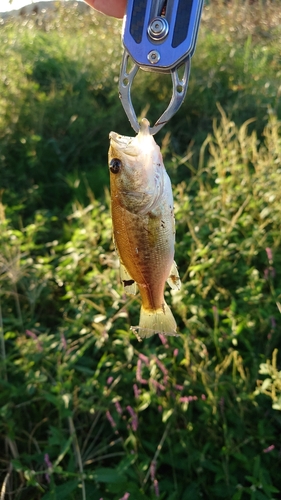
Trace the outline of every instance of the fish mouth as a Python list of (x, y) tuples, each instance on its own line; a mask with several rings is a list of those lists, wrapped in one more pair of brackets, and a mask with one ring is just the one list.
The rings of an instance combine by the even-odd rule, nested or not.
[(127, 136), (123, 136), (115, 132), (110, 132), (109, 136), (111, 144), (112, 147), (117, 149), (130, 156), (137, 156), (139, 152), (137, 146), (136, 148), (136, 144), (133, 144), (135, 138), (134, 138)]

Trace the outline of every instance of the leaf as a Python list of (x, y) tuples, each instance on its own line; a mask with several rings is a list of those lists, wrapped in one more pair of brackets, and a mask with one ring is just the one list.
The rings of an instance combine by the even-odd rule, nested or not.
[(133, 454), (128, 456), (123, 459), (120, 463), (117, 468), (119, 474), (121, 474), (125, 472), (126, 470), (130, 468), (132, 464), (134, 464), (137, 459), (137, 454), (135, 453)]
[(21, 464), (20, 460), (16, 459), (14, 459), (10, 462), (12, 462), (13, 468), (17, 471), (23, 471), (25, 467)]
[(235, 491), (237, 492), (233, 495), (232, 500), (241, 500), (241, 499), (243, 492), (243, 488), (241, 488), (237, 491)]
[(51, 434), (48, 440), (48, 442), (49, 446), (53, 446), (57, 445), (61, 446), (64, 441), (65, 441), (66, 437), (64, 433), (60, 429), (53, 426), (50, 426), (50, 434)]
[(197, 483), (193, 482), (184, 490), (181, 500), (191, 500), (189, 499), (195, 500), (199, 500), (201, 497), (198, 490), (199, 490), (198, 485)]
[(173, 413), (174, 410), (171, 408), (168, 410), (164, 410), (162, 416), (162, 420), (164, 424), (170, 417)]
[(281, 396), (279, 396), (276, 402), (273, 403), (272, 408), (276, 410), (279, 410), (280, 412), (281, 408)]
[(120, 483), (124, 482), (126, 478), (116, 469), (108, 468), (99, 468), (101, 469), (97, 469), (94, 473), (94, 477), (97, 482), (108, 483)]
[(66, 454), (69, 450), (73, 440), (73, 438), (71, 435), (68, 440), (67, 440), (62, 448), (62, 450), (56, 460), (53, 465), (54, 468), (61, 462)]
[(72, 480), (59, 485), (53, 484), (52, 489), (53, 490), (49, 492), (44, 495), (41, 499), (42, 500), (63, 500), (65, 499), (70, 500), (69, 494), (70, 495), (77, 487), (78, 489), (79, 481), (77, 480)]
[(87, 367), (80, 365), (76, 364), (75, 366), (75, 370), (85, 374), (91, 376), (95, 373), (94, 370), (91, 369)]

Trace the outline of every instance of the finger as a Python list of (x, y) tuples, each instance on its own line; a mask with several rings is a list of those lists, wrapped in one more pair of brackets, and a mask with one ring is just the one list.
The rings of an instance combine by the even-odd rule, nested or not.
[(101, 12), (107, 15), (118, 18), (122, 18), (124, 16), (126, 7), (127, 0), (85, 0), (87, 4), (88, 4), (96, 10)]

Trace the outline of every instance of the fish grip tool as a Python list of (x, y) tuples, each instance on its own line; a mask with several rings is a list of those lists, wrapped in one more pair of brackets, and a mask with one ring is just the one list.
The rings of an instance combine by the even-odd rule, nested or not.
[[(194, 53), (204, 0), (128, 0), (126, 14), (124, 18), (122, 35), (124, 50), (119, 81), (119, 95), (124, 109), (133, 129), (138, 133), (140, 128), (131, 99), (131, 89), (133, 81), (139, 69), (146, 71), (171, 74), (173, 88), (170, 103), (153, 127), (150, 127), (150, 132), (153, 136), (166, 124), (177, 111), (183, 102), (187, 91), (190, 69), (191, 58)], [(183, 75), (179, 77), (179, 69), (183, 65)], [(132, 62), (131, 68), (129, 63), (131, 58)]]

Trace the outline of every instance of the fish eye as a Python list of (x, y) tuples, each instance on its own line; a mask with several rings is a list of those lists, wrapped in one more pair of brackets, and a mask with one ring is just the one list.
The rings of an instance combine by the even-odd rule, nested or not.
[(110, 171), (114, 174), (120, 173), (119, 172), (121, 168), (122, 164), (122, 162), (117, 158), (113, 158), (110, 162)]

